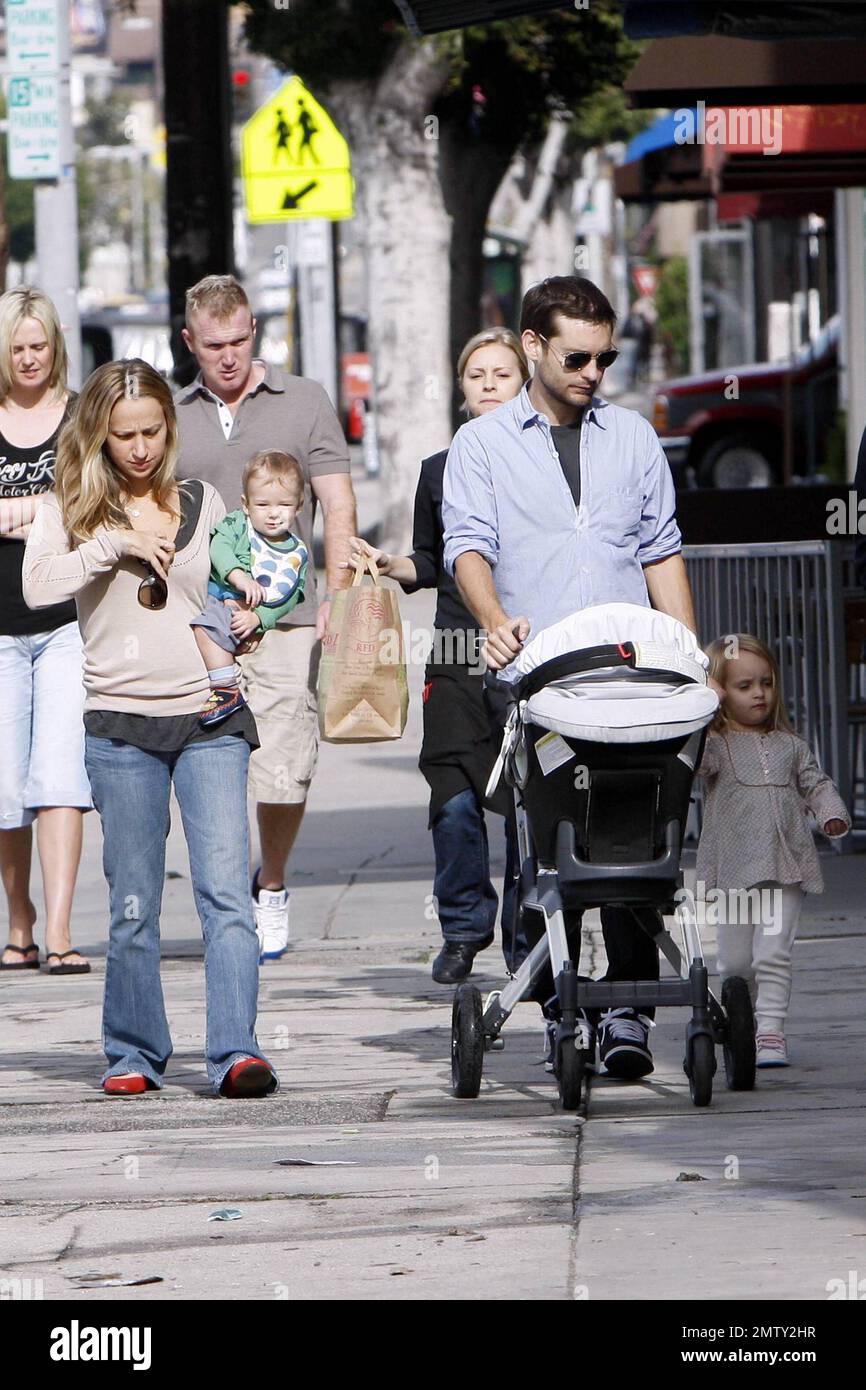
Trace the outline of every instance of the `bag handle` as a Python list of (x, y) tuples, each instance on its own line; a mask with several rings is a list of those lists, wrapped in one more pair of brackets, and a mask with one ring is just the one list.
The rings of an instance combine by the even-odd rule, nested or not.
[(362, 553), (355, 567), (355, 571), (351, 587), (355, 587), (360, 585), (366, 571), (369, 570), (370, 575), (375, 585), (379, 586), (379, 571), (375, 561), (371, 556)]

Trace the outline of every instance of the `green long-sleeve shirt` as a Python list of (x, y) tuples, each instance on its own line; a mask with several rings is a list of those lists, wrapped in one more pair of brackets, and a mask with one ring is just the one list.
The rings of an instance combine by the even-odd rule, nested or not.
[(272, 542), (251, 529), (245, 512), (239, 509), (228, 514), (215, 528), (210, 543), (211, 573), (209, 592), (220, 598), (243, 599), (243, 595), (228, 582), (228, 576), (234, 569), (242, 569), (274, 595), (269, 601), (256, 607), (255, 611), (263, 631), (271, 629), (303, 599), (309, 553), (302, 542), (291, 532), (285, 541)]

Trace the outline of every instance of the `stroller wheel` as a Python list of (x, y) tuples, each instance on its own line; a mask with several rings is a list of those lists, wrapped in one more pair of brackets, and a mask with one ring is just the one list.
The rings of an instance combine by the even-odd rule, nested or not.
[(732, 977), (724, 981), (722, 988), (721, 1001), (727, 1017), (724, 1038), (724, 1062), (728, 1088), (732, 1090), (752, 1090), (755, 1083), (756, 1057), (755, 1026), (754, 1015), (747, 982), (739, 977)]
[(470, 983), (463, 983), (455, 991), (452, 1015), (452, 1093), (459, 1098), (474, 1098), (478, 1096), (481, 1082), (484, 1052), (483, 1013), (481, 995), (478, 989)]
[(585, 1054), (580, 1046), (581, 1039), (579, 1034), (562, 1042), (557, 1037), (556, 1050), (556, 1072), (558, 1081), (561, 1106), (564, 1111), (575, 1111), (579, 1107), (582, 1089), (585, 1058)]
[(689, 1040), (686, 1062), (684, 1068), (688, 1076), (692, 1102), (697, 1107), (709, 1106), (712, 1096), (712, 1083), (716, 1065), (713, 1039), (705, 1034), (697, 1034)]

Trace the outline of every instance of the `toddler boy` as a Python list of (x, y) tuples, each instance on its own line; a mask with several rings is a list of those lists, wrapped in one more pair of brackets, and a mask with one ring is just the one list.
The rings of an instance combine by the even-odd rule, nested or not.
[(243, 508), (229, 513), (216, 527), (210, 542), (211, 573), (207, 602), (203, 612), (190, 622), (207, 669), (212, 691), (199, 717), (203, 728), (219, 723), (247, 703), (239, 687), (240, 668), (234, 661), (226, 665), (226, 655), (233, 657), (237, 649), (252, 636), (267, 631), (302, 600), (308, 560), (306, 546), (290, 531), (304, 496), (304, 480), (296, 459), (285, 453), (271, 449), (252, 456), (242, 474)]

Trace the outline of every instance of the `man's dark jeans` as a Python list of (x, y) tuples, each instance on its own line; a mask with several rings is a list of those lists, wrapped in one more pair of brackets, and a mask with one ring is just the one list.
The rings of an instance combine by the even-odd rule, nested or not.
[[(484, 812), (474, 791), (467, 788), (447, 801), (434, 818), (432, 829), (436, 867), (434, 886), (440, 924), (445, 940), (478, 946), (489, 941), (496, 924), (498, 897), (490, 878), (489, 846)], [(510, 818), (506, 823), (506, 862), (503, 888), (502, 943), (507, 967), (511, 964), (513, 927), (516, 905), (516, 839)], [(518, 958), (522, 960), (527, 951), (523, 947)]]

